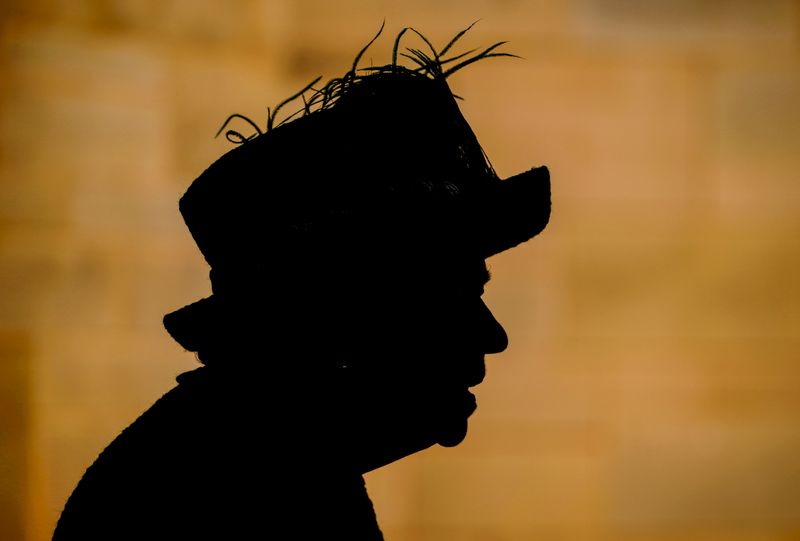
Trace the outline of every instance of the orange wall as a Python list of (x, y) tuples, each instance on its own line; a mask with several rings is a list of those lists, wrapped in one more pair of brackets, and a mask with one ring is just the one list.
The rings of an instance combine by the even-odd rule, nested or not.
[(6, 0), (0, 8), (0, 333), (0, 538), (47, 540), (65, 498), (98, 451), (196, 362), (161, 329), (161, 315), (208, 293), (207, 270), (177, 212), (177, 198), (201, 170), (230, 146), (212, 136), (230, 112), (256, 117), (318, 75), (338, 76), (386, 17), (388, 34), (364, 57), (364, 65), (386, 63), (392, 36), (405, 25), (415, 25), (439, 45), (475, 19), (483, 19), (463, 40), (466, 48), (510, 39), (508, 48), (526, 59), (480, 62), (450, 80), (466, 114), (501, 177), (544, 162), (552, 170), (554, 212), (548, 231), (528, 245), (490, 260), (494, 277), (485, 297), (511, 336), (510, 350), (490, 361), (467, 442), (454, 449), (432, 449), (367, 476), (383, 530), (390, 541), (439, 539), (742, 540), (797, 539), (800, 535), (800, 287), (797, 269), (800, 262), (800, 3), (790, 0), (637, 2), (617, 0), (405, 2), (296, 0), (73, 2)]

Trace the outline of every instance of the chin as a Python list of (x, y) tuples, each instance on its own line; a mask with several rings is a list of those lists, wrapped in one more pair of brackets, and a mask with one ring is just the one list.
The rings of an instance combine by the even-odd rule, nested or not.
[(444, 447), (453, 447), (463, 442), (467, 434), (468, 428), (468, 423), (465, 418), (461, 426), (457, 426), (449, 427), (440, 433), (436, 443)]
[(442, 446), (447, 447), (453, 447), (459, 444), (465, 439), (468, 429), (468, 419), (476, 409), (477, 405), (474, 395), (466, 389), (461, 389), (457, 394), (457, 398), (450, 403), (451, 407), (444, 416), (438, 432), (437, 443)]

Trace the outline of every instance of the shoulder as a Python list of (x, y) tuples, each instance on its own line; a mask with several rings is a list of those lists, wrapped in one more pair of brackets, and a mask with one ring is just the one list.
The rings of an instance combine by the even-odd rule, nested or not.
[(121, 532), (107, 531), (104, 526), (125, 524), (158, 515), (167, 510), (171, 513), (180, 512), (182, 494), (195, 489), (188, 482), (203, 464), (199, 458), (205, 439), (210, 439), (202, 420), (207, 401), (208, 390), (195, 375), (187, 381), (179, 376), (179, 384), (168, 391), (117, 436), (100, 454), (84, 474), (66, 504), (59, 520), (54, 539), (70, 539), (77, 533), (80, 538), (94, 538), (88, 532), (99, 527), (114, 538)]

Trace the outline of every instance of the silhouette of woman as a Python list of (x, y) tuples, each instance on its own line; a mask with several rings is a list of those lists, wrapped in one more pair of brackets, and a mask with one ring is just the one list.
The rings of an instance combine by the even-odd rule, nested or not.
[(241, 144), (216, 161), (194, 181), (180, 200), (180, 212), (211, 269), (212, 295), (164, 316), (165, 329), (186, 349), (197, 353), (202, 366), (177, 377), (178, 384), (119, 435), (101, 454), (84, 475), (64, 508), (53, 539), (189, 539), (194, 538), (383, 539), (361, 475), (437, 443), (449, 447), (463, 440), (476, 401), (468, 389), (484, 379), (484, 355), (505, 350), (507, 336), (480, 297), (489, 278), (485, 258), (532, 238), (546, 226), (550, 211), (549, 173), (543, 166), (504, 180), (497, 178), (445, 81), (450, 73), (478, 59), (496, 55), (497, 44), (472, 57), (443, 57), (463, 32), (433, 57), (413, 49), (414, 69), (397, 65), (397, 45), (405, 30), (398, 37), (391, 65), (356, 71), (362, 49), (351, 70), (313, 93), (297, 116), (269, 129), (247, 138), (230, 129), (226, 136)]

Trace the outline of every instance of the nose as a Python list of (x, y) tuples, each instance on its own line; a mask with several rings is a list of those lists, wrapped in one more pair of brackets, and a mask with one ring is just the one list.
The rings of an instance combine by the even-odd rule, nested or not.
[(482, 315), (482, 345), (484, 352), (488, 354), (499, 353), (505, 350), (508, 345), (508, 337), (506, 331), (496, 319), (486, 304), (481, 299)]

